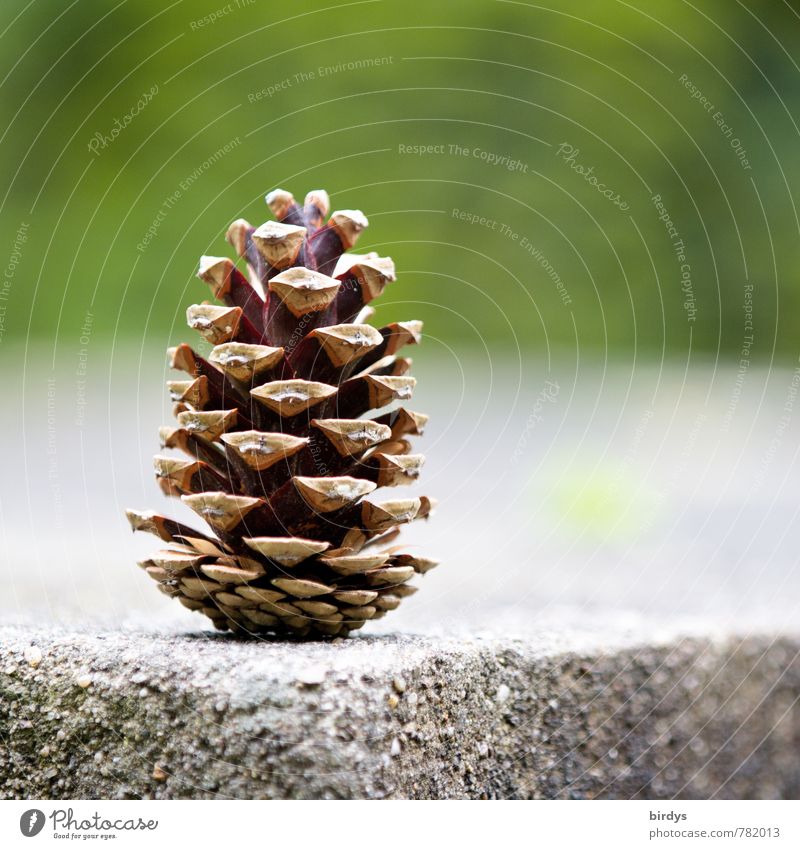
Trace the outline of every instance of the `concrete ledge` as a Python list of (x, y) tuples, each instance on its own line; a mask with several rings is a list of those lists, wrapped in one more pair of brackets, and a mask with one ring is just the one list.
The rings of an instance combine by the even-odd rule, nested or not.
[(95, 633), (21, 627), (0, 629), (0, 739), (3, 745), (1, 798), (553, 798), (583, 797), (642, 798), (797, 798), (800, 794), (800, 706), (800, 638), (760, 636), (605, 636), (571, 633), (512, 638), (361, 637), (331, 644), (242, 642), (208, 634)]

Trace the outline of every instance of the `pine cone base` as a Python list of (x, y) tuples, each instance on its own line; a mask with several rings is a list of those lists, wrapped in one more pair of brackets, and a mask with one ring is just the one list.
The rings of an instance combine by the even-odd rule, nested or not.
[[(172, 545), (141, 562), (141, 566), (165, 594), (176, 599), (186, 608), (206, 615), (218, 630), (282, 636), (343, 636), (362, 627), (366, 621), (379, 619), (399, 606), (402, 599), (415, 593), (417, 588), (407, 583), (414, 574), (425, 571), (432, 563), (406, 554), (362, 553), (360, 563), (344, 563), (348, 567), (363, 570), (344, 574), (313, 558), (299, 571), (269, 565), (254, 559), (222, 555), (203, 555), (191, 546)], [(147, 517), (133, 515), (133, 522), (148, 521)]]

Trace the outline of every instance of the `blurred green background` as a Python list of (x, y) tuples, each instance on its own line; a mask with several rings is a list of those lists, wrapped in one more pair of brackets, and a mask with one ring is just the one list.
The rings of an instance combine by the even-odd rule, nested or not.
[(262, 195), (278, 185), (301, 196), (310, 188), (327, 187), (335, 207), (362, 208), (372, 224), (358, 246), (394, 256), (401, 278), (388, 290), (379, 318), (424, 317), (428, 333), (460, 355), (473, 348), (572, 351), (608, 357), (722, 355), (738, 361), (743, 344), (754, 357), (796, 361), (800, 329), (797, 202), (800, 20), (795, 2), (709, 2), (497, 2), (485, 0), (324, 3), (247, 0), (174, 3), (4, 0), (0, 14), (4, 268), (0, 297), (0, 342), (76, 346), (89, 327), (94, 340), (131, 339), (159, 346), (186, 336), (182, 312), (208, 291), (193, 275), (199, 254), (228, 252), (223, 232), (240, 215), (258, 224), (269, 217)]

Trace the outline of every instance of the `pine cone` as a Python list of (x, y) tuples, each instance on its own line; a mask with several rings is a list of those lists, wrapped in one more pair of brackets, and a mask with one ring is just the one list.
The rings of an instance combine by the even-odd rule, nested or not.
[(375, 310), (367, 306), (396, 275), (390, 258), (347, 253), (368, 223), (361, 211), (337, 211), (325, 222), (330, 203), (324, 190), (309, 193), (302, 208), (288, 192), (275, 190), (266, 197), (275, 219), (255, 228), (241, 218), (230, 226), (226, 237), (249, 267), (248, 280), (228, 258), (202, 256), (198, 273), (224, 307), (205, 303), (188, 307), (187, 322), (213, 346), (206, 360), (185, 343), (168, 351), (172, 366), (188, 373), (190, 379), (168, 383), (178, 426), (161, 428), (162, 447), (180, 450), (189, 457), (155, 456), (156, 477), (165, 495), (178, 496), (213, 529), (208, 534), (151, 512), (126, 511), (133, 528), (153, 533), (169, 544), (140, 564), (165, 594), (208, 616), (219, 630), (304, 636), (342, 635), (386, 614), (417, 589), (408, 580), (437, 563), (386, 547), (398, 534), (400, 525), (429, 515), (433, 502), (427, 497), (375, 501), (363, 499), (377, 488), (414, 482), (425, 458), (412, 452), (408, 438), (422, 433), (427, 416), (400, 407), (368, 419), (361, 416), (410, 398), (416, 382), (407, 372), (412, 361), (397, 354), (403, 346), (420, 342), (421, 322), (397, 322), (378, 329), (366, 323)]

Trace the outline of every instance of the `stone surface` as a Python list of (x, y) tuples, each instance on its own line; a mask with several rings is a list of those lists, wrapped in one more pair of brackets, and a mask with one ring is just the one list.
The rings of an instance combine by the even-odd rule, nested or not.
[(1, 798), (585, 798), (796, 798), (800, 793), (800, 764), (796, 755), (800, 732), (800, 639), (763, 633), (736, 636), (605, 622), (588, 629), (532, 630), (524, 635), (459, 637), (376, 635), (323, 644), (247, 642), (203, 632), (85, 631), (30, 627), (0, 628), (0, 739), (4, 748), (0, 790)]
[(0, 796), (316, 797), (607, 796), (797, 796), (797, 659), (800, 585), (795, 528), (800, 497), (800, 428), (795, 371), (698, 362), (670, 365), (596, 361), (581, 351), (579, 359), (476, 357), (472, 343), (455, 350), (420, 349), (414, 409), (432, 414), (421, 448), (429, 458), (418, 492), (441, 498), (434, 521), (410, 525), (402, 539), (415, 551), (441, 559), (443, 565), (418, 581), (423, 591), (346, 643), (318, 645), (243, 643), (201, 632), (203, 620), (162, 595), (134, 563), (157, 545), (153, 538), (129, 533), (124, 507), (156, 508), (195, 524), (187, 506), (160, 498), (152, 473), (158, 426), (171, 420), (171, 405), (163, 388), (166, 339), (145, 349), (92, 347), (85, 380), (76, 381), (77, 350), (17, 351), (25, 367), (9, 370), (4, 389), (9, 410), (3, 476), (16, 486), (0, 495), (0, 621), (21, 627), (0, 629), (0, 740), (4, 747)]

